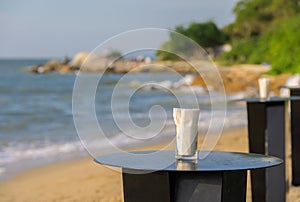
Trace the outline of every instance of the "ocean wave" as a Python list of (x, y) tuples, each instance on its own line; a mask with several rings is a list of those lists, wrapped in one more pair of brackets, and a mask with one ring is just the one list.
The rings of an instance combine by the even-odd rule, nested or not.
[(193, 81), (195, 76), (191, 75), (185, 75), (185, 76), (178, 80), (179, 81), (168, 80), (164, 80), (159, 82), (155, 81), (150, 82), (152, 81), (143, 82), (135, 80), (131, 81), (128, 85), (132, 88), (138, 88), (142, 87), (145, 90), (161, 90), (165, 91), (172, 90), (176, 89), (186, 93), (193, 93), (202, 94), (207, 93), (206, 89), (200, 86), (192, 86)]
[[(47, 157), (54, 157), (57, 155), (61, 155), (85, 151), (80, 141), (75, 141), (63, 142), (64, 140), (58, 143), (52, 142), (42, 142), (36, 141), (32, 139), (27, 141), (25, 139), (21, 142), (16, 142), (16, 141), (0, 145), (0, 166), (4, 164), (16, 162), (20, 160), (30, 160), (42, 158)], [(242, 126), (247, 124), (246, 110), (239, 107), (239, 108), (227, 109), (231, 111), (229, 112), (225, 118), (225, 129), (229, 128), (233, 128), (238, 126)], [(140, 143), (139, 139), (138, 141), (134, 140), (131, 138), (123, 138), (124, 134), (121, 133), (107, 134), (112, 138), (112, 142), (116, 145), (126, 145), (128, 148), (132, 145)], [(199, 127), (200, 132), (206, 131), (210, 124), (212, 114), (210, 110), (201, 110), (200, 116)], [(160, 142), (160, 138), (172, 137), (175, 133), (173, 119), (169, 116), (165, 124), (165, 129), (162, 134), (155, 139), (156, 142)], [(148, 113), (136, 113), (129, 117), (138, 122), (136, 124), (149, 119)], [(223, 123), (224, 111), (216, 111), (213, 115), (215, 116), (214, 120), (217, 123)], [(133, 136), (141, 136), (142, 139), (152, 136), (151, 129), (144, 134), (136, 134)], [(123, 121), (121, 120), (124, 119), (124, 121), (128, 121), (128, 114), (123, 113), (118, 114), (119, 121)], [(96, 139), (98, 144), (94, 147), (100, 148), (100, 150), (106, 146), (101, 141)], [(133, 134), (137, 132), (129, 128), (128, 131)], [(113, 125), (104, 120), (104, 125)], [(153, 118), (160, 118), (160, 114), (156, 114)], [(54, 124), (53, 128), (57, 128), (58, 126)], [(108, 120), (112, 121), (114, 120), (108, 118)], [(89, 123), (86, 123), (88, 127)], [(107, 132), (110, 132), (109, 128)]]
[[(168, 118), (164, 128), (159, 134), (152, 134), (151, 130), (147, 130), (145, 133), (141, 134), (133, 130), (128, 130), (130, 135), (128, 136), (121, 132), (107, 135), (107, 139), (102, 139), (97, 136), (94, 137), (88, 136), (80, 141), (60, 142), (61, 143), (47, 142), (45, 146), (40, 142), (26, 142), (18, 143), (18, 142), (7, 144), (2, 146), (0, 152), (0, 174), (5, 176), (5, 172), (9, 171), (4, 169), (19, 162), (29, 161), (37, 161), (48, 158), (57, 159), (64, 158), (64, 156), (72, 155), (76, 158), (76, 155), (85, 151), (83, 144), (86, 144), (89, 153), (95, 156), (101, 155), (112, 152), (112, 147), (120, 150), (121, 151), (131, 150), (135, 148), (140, 148), (156, 144), (162, 142), (171, 142), (175, 137), (175, 127), (172, 118)], [(239, 126), (247, 125), (247, 122), (245, 110), (233, 110), (225, 119), (224, 129), (233, 128)], [(203, 135), (207, 132), (211, 119), (211, 115), (209, 111), (202, 111), (201, 117), (199, 123), (199, 135)], [(214, 120), (220, 123), (224, 121), (221, 117), (221, 112), (217, 112), (216, 116), (220, 117)]]
[(14, 145), (16, 144), (10, 144), (9, 146), (3, 147), (2, 148), (0, 152), (0, 165), (3, 165), (16, 162), (20, 160), (29, 160), (41, 158), (46, 157), (52, 157), (58, 155), (65, 154), (73, 152), (79, 152), (84, 150), (84, 149), (80, 141), (77, 141), (73, 142), (69, 142), (56, 144), (52, 143), (53, 144), (42, 147), (24, 142), (20, 144)]

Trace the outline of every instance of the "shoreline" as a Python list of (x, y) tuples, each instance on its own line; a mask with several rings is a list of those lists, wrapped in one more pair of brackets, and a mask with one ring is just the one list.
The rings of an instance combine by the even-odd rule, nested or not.
[[(122, 201), (122, 184), (121, 173), (96, 163), (93, 160), (91, 156), (82, 158), (41, 166), (15, 174), (11, 179), (0, 183), (0, 194), (2, 201), (87, 201)], [(228, 129), (223, 132), (214, 150), (223, 151), (244, 152), (248, 152), (247, 126), (240, 127)], [(300, 187), (295, 187), (289, 186), (289, 192), (287, 196), (287, 201), (300, 201)], [(249, 175), (248, 174), (247, 201), (251, 201), (251, 196)], [(153, 149), (160, 148), (159, 145), (145, 149)], [(199, 141), (200, 145), (204, 138), (200, 136)], [(290, 171), (290, 165), (288, 169)]]
[[(0, 195), (3, 201), (38, 201), (42, 199), (45, 201), (122, 201), (122, 186), (121, 173), (98, 164), (93, 161), (92, 157), (86, 157), (82, 158), (46, 165), (30, 169), (16, 174), (9, 179), (3, 182), (0, 182)], [(247, 151), (247, 147), (243, 147), (247, 144), (245, 136), (246, 127), (235, 128), (225, 130), (216, 147), (216, 150), (238, 151), (245, 152)], [(160, 148), (160, 145), (157, 145), (146, 149), (153, 149)], [(236, 143), (232, 144), (233, 139)], [(202, 137), (198, 138), (201, 141)], [(228, 147), (225, 145), (231, 145)]]
[[(37, 169), (50, 166), (53, 165), (58, 165), (64, 163), (92, 158), (91, 156), (86, 149), (82, 148), (84, 149), (81, 151), (76, 151), (76, 154), (66, 153), (67, 154), (62, 154), (63, 156), (59, 158), (56, 158), (52, 157), (49, 159), (40, 159), (31, 164), (33, 162), (25, 160), (24, 160), (12, 165), (8, 168), (9, 172), (6, 175), (0, 176), (0, 184), (4, 182), (8, 181), (14, 178), (14, 176), (18, 175), (22, 173), (26, 173), (28, 171)], [(135, 150), (143, 150), (141, 149), (149, 150), (158, 149), (156, 150), (163, 149), (165, 145), (165, 141), (161, 141), (161, 142), (150, 144), (152, 145), (146, 145), (142, 148), (141, 148), (134, 146), (133, 152)], [(230, 131), (238, 130), (243, 128), (246, 126), (240, 125), (236, 125), (238, 126), (234, 126), (227, 128), (224, 127), (222, 135), (223, 134), (227, 135), (226, 134)], [(199, 136), (199, 145), (203, 140), (204, 136), (200, 135)], [(5, 169), (3, 172), (7, 172)], [(22, 167), (19, 166), (22, 165)]]
[[(150, 63), (122, 60), (114, 63), (113, 66), (106, 69), (103, 67), (81, 68), (82, 61), (75, 65), (69, 64), (63, 64), (58, 61), (50, 61), (44, 65), (34, 65), (26, 72), (33, 74), (39, 74), (60, 73), (58, 74), (75, 73), (77, 76), (79, 72), (93, 74), (97, 73), (110, 74), (137, 74), (141, 73), (162, 74), (171, 74), (178, 73), (182, 75), (194, 75), (194, 78), (191, 84), (193, 86), (198, 86), (203, 87), (206, 91), (209, 86), (215, 89), (214, 90), (222, 92), (223, 88), (217, 84), (211, 83), (207, 86), (206, 80), (214, 80), (216, 76), (212, 70), (210, 74), (208, 71), (204, 74), (205, 80), (203, 80), (203, 75), (200, 75), (200, 71), (196, 69), (188, 63), (183, 61), (154, 61)], [(258, 84), (257, 81), (260, 77), (266, 77), (270, 79), (270, 92), (271, 92), (278, 96), (280, 95), (280, 88), (285, 85), (288, 80), (292, 75), (291, 73), (284, 73), (277, 75), (269, 75), (270, 66), (265, 66), (261, 64), (236, 64), (228, 66), (225, 66), (221, 64), (215, 65), (210, 64), (208, 65), (203, 61), (195, 61), (195, 64), (199, 63), (209, 70), (216, 68), (222, 80), (226, 93), (232, 93), (247, 92), (247, 97), (253, 97), (257, 95)], [(43, 72), (38, 70), (43, 67)]]

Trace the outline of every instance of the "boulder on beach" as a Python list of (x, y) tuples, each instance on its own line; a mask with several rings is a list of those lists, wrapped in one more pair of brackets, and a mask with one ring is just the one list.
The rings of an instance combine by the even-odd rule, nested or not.
[(90, 54), (87, 52), (80, 52), (76, 54), (70, 62), (70, 64), (69, 62), (70, 66), (79, 67), (81, 66), (88, 56)]
[(83, 52), (78, 52), (73, 58), (69, 64), (72, 68), (82, 69), (80, 70), (83, 71), (93, 72), (98, 71), (104, 71), (104, 69), (110, 62), (109, 58), (108, 58), (104, 55), (97, 54), (93, 53)]

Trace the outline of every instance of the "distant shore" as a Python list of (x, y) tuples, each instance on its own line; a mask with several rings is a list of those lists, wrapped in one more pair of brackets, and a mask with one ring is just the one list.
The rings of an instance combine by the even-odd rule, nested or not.
[[(45, 64), (39, 64), (32, 66), (29, 70), (30, 73), (43, 74), (55, 72), (63, 73), (77, 73), (80, 71), (90, 73), (101, 72), (105, 74), (115, 74), (138, 73), (167, 73), (169, 74), (176, 73), (184, 75), (189, 74), (194, 75), (194, 80), (191, 85), (198, 85), (204, 87), (206, 90), (211, 87), (218, 91), (220, 87), (217, 82), (211, 82), (209, 88), (207, 85), (197, 70), (192, 66), (186, 62), (182, 61), (155, 61), (151, 62), (128, 60), (119, 60), (111, 64), (108, 68), (104, 68), (105, 65), (98, 61), (88, 65), (84, 65), (84, 59), (87, 54), (85, 54), (85, 57), (82, 56), (76, 59), (76, 57), (71, 61), (66, 60), (58, 61), (50, 61)], [(280, 96), (280, 87), (285, 85), (287, 81), (293, 74), (269, 75), (267, 73), (270, 69), (270, 67), (262, 65), (246, 64), (237, 64), (239, 65), (227, 66), (219, 66), (217, 67), (223, 82), (226, 93), (231, 93), (246, 92), (246, 97), (252, 97), (257, 95), (258, 84), (257, 81), (261, 76), (270, 78), (270, 91), (275, 95)], [(216, 76), (210, 68), (214, 68), (213, 64), (208, 63), (204, 61), (195, 61), (206, 67), (205, 80), (215, 81)]]
[[(50, 165), (37, 168), (15, 175), (15, 177), (5, 182), (0, 183), (0, 191), (1, 201), (14, 201), (18, 202), (27, 201), (61, 201), (65, 202), (72, 201), (94, 201), (109, 202), (122, 201), (122, 186), (121, 173), (95, 163), (92, 158), (84, 158), (82, 159), (74, 160)], [(245, 126), (240, 128), (230, 129), (225, 131), (219, 140), (214, 150), (244, 152), (248, 152), (248, 145), (247, 130)], [(289, 184), (289, 191), (287, 195), (287, 201), (291, 201), (295, 202), (300, 201), (300, 187), (291, 187)], [(248, 180), (247, 201), (251, 201), (251, 193), (249, 179)], [(290, 153), (288, 154), (288, 175), (290, 175), (290, 166), (289, 161), (290, 157)], [(150, 149), (157, 149), (157, 147), (151, 147)]]

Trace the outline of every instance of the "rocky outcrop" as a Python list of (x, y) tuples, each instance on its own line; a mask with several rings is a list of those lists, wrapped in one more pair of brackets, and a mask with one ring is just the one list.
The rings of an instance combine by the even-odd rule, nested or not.
[(78, 52), (73, 58), (69, 64), (71, 67), (79, 69), (82, 71), (91, 72), (99, 71), (103, 71), (104, 69), (110, 62), (109, 57), (108, 59), (105, 55), (93, 54), (95, 53), (82, 52)]
[(77, 71), (79, 70), (89, 72), (104, 71), (104, 68), (110, 65), (110, 72), (113, 73), (114, 67), (113, 69), (114, 66), (109, 64), (113, 62), (112, 61), (104, 56), (95, 54), (91, 54), (87, 52), (81, 52), (77, 54), (76, 54), (73, 59), (69, 62), (65, 57), (62, 61), (56, 60), (52, 60), (48, 62), (45, 64), (37, 64), (30, 68), (29, 72), (32, 73), (40, 74), (44, 73), (57, 72), (64, 73)]
[[(30, 70), (30, 72), (39, 74), (53, 72), (58, 72), (65, 73), (78, 71), (93, 72), (114, 73), (121, 74), (129, 72), (134, 73), (146, 72), (151, 73), (169, 73), (190, 74), (194, 74), (195, 78), (192, 83), (192, 85), (198, 85), (207, 88), (212, 88), (215, 90), (219, 90), (220, 85), (213, 82), (209, 82), (211, 86), (206, 86), (206, 84), (193, 66), (184, 61), (178, 61), (174, 62), (170, 61), (157, 61), (149, 63), (142, 61), (120, 59), (116, 61), (112, 61), (111, 58), (102, 55), (90, 54), (86, 52), (80, 52), (74, 56), (74, 57), (69, 63), (67, 60), (57, 61), (50, 61), (46, 64), (33, 66)], [(266, 75), (266, 72), (270, 69), (260, 65), (236, 65), (232, 67), (222, 67), (218, 68), (221, 78), (222, 78), (226, 93), (247, 92), (249, 96), (257, 94), (258, 85), (257, 81), (262, 75), (270, 78), (270, 90), (278, 95), (280, 91), (280, 87), (283, 86), (291, 75), (290, 74), (286, 74), (275, 76)], [(210, 71), (211, 63), (204, 61), (193, 61), (196, 66), (203, 69), (200, 71), (206, 71), (205, 76), (205, 80), (215, 81), (216, 79), (215, 71)]]
[[(220, 75), (223, 81), (225, 92), (229, 94), (239, 92), (247, 92), (247, 96), (257, 96), (258, 90), (258, 79), (263, 76), (264, 77), (268, 77), (270, 80), (270, 91), (279, 96), (280, 92), (281, 86), (285, 85), (286, 81), (291, 77), (291, 74), (285, 74), (274, 76), (268, 75), (266, 74), (269, 69), (261, 66), (262, 65), (235, 65), (237, 66), (219, 68)], [(194, 80), (192, 85), (200, 85), (207, 88), (201, 76), (196, 76)], [(213, 86), (208, 86), (210, 87), (216, 89), (217, 91), (220, 86), (216, 84)], [(216, 75), (209, 75), (209, 78), (204, 79), (214, 79)], [(213, 82), (210, 83), (213, 84)]]
[(55, 72), (65, 73), (69, 72), (73, 72), (79, 70), (79, 68), (71, 66), (67, 63), (64, 61), (51, 60), (45, 64), (38, 64), (31, 67), (29, 71), (30, 73), (41, 74)]
[(89, 53), (87, 52), (81, 52), (77, 53), (69, 63), (70, 66), (76, 67), (80, 67), (86, 59), (88, 57)]

